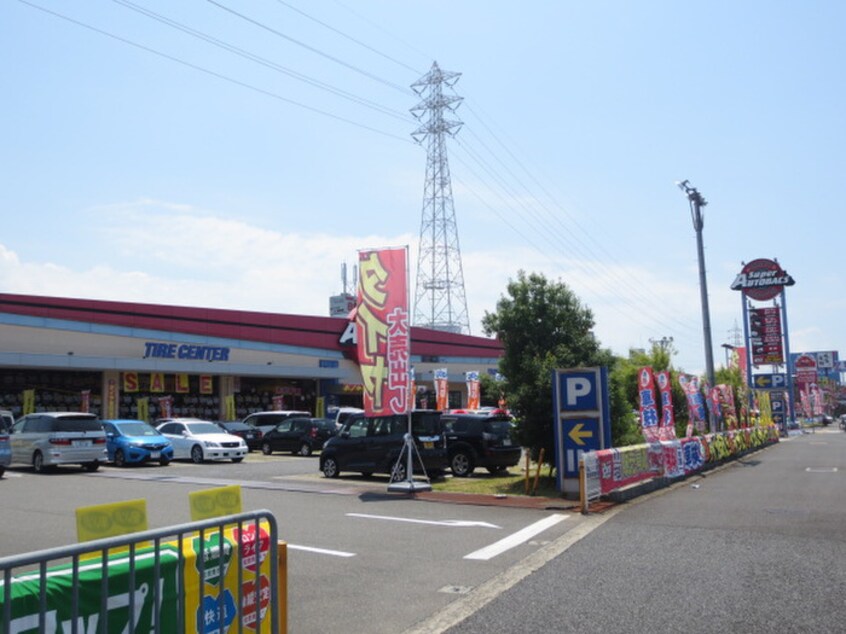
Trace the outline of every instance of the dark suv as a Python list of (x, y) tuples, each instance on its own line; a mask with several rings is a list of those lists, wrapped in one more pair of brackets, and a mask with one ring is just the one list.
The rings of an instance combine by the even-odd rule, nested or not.
[(281, 422), (273, 429), (262, 437), (261, 448), (263, 454), (269, 455), (274, 451), (287, 451), (304, 456), (310, 456), (314, 450), (320, 450), (328, 439), (335, 435), (335, 420), (319, 418), (298, 418), (292, 417)]
[[(393, 481), (402, 481), (407, 477), (405, 460), (397, 462), (404, 445), (404, 437), (408, 430), (408, 415), (396, 415), (367, 417), (362, 414), (354, 414), (346, 422), (340, 432), (324, 445), (320, 458), (320, 469), (326, 477), (333, 478), (338, 477), (341, 471), (361, 472), (365, 477), (377, 472), (390, 474)], [(417, 410), (412, 413), (411, 423), (412, 434), (418, 454), (413, 457), (414, 469), (420, 468), (421, 461), (430, 477), (442, 474), (448, 466), (445, 440), (439, 412), (432, 410)]]
[(521, 447), (515, 443), (512, 436), (513, 424), (511, 416), (504, 412), (493, 412), (481, 414), (443, 414), (442, 419), (445, 429), (450, 467), (454, 476), (461, 477), (471, 476), (476, 467), (485, 467), (492, 474), (504, 471), (519, 463), (522, 451)]

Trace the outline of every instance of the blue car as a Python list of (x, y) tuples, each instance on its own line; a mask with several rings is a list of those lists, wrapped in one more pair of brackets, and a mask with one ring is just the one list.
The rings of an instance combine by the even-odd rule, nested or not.
[(103, 420), (102, 424), (106, 434), (106, 444), (109, 460), (120, 468), (129, 464), (157, 461), (161, 466), (167, 466), (173, 458), (173, 449), (169, 440), (162, 435), (148, 423), (137, 420)]

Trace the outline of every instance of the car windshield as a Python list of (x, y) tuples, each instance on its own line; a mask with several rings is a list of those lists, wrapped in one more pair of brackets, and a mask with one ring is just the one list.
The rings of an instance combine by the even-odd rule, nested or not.
[(195, 423), (188, 423), (186, 426), (191, 434), (195, 435), (216, 434), (223, 433), (223, 430), (218, 426), (210, 422), (199, 422)]
[(159, 432), (154, 428), (148, 424), (140, 421), (136, 422), (124, 423), (115, 426), (125, 435), (128, 436), (158, 436)]

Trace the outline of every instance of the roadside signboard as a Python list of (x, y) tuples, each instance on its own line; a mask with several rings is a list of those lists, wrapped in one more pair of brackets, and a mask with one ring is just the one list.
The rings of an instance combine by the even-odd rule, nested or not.
[(784, 356), (782, 340), (782, 330), (779, 309), (774, 307), (750, 309), (750, 344), (752, 351), (752, 363), (757, 366), (767, 364), (780, 364), (784, 362)]
[(787, 386), (787, 374), (759, 374), (753, 375), (752, 388), (760, 390), (784, 390)]
[[(610, 410), (608, 393), (607, 368), (602, 367), (555, 370), (553, 374), (553, 406), (556, 459), (556, 470), (559, 490), (565, 492), (565, 479), (573, 479), (578, 477), (579, 456), (584, 452), (602, 449), (610, 446)], [(575, 491), (579, 487), (575, 481)]]

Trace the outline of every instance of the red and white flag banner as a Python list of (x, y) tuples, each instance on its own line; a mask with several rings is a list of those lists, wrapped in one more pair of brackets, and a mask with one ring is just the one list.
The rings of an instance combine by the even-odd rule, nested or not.
[(407, 411), (409, 401), (410, 367), (410, 328), (408, 306), (408, 292), (405, 248), (375, 250), (359, 252), (359, 278), (357, 308), (355, 317), (358, 360), (362, 376), (364, 409), (367, 415), (403, 414)]

